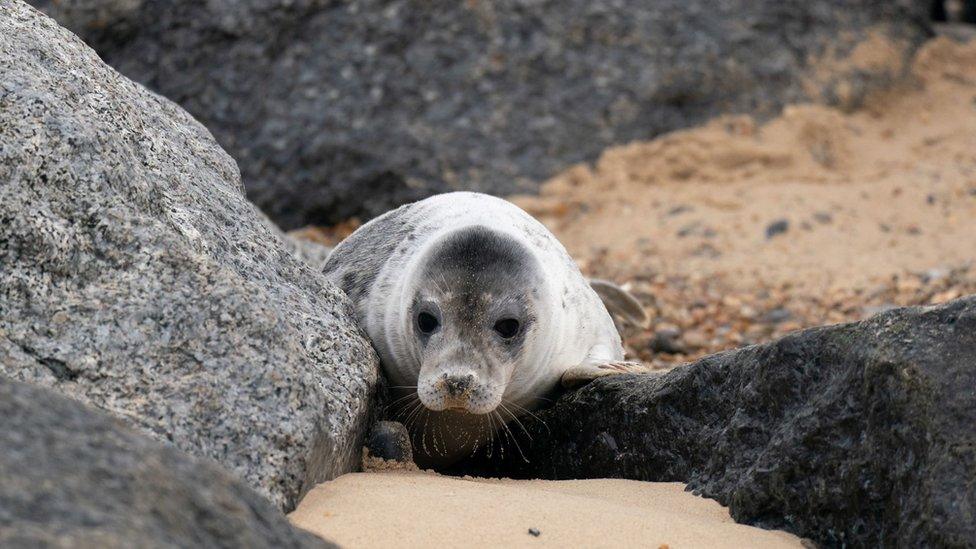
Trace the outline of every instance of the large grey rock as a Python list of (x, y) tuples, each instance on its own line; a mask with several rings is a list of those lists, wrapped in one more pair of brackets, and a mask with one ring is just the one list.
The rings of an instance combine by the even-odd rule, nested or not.
[(286, 518), (263, 498), (209, 460), (193, 459), (172, 447), (154, 441), (131, 430), (118, 421), (50, 391), (0, 377), (0, 519), (0, 547), (330, 547), (328, 543), (289, 524)]
[(785, 529), (830, 546), (969, 547), (976, 545), (976, 299), (975, 295), (940, 307), (892, 310), (864, 322), (805, 330), (773, 343), (715, 355), (657, 377), (624, 376), (599, 380), (578, 391), (564, 395), (554, 407), (539, 414), (544, 423), (527, 424), (535, 439), (520, 441), (530, 463), (521, 462), (517, 454), (507, 463), (493, 463), (495, 473), (548, 478), (611, 477), (688, 482), (692, 488), (729, 506), (735, 520), (769, 528)]
[(3, 0), (0, 11), (0, 373), (48, 386), (109, 411), (153, 435), (191, 453), (216, 459), (285, 509), (291, 508), (307, 485), (349, 470), (358, 458), (377, 367), (376, 356), (354, 322), (346, 298), (293, 253), (293, 248), (243, 195), (238, 169), (205, 129), (180, 108), (114, 72), (74, 35), (20, 1)]
[(534, 190), (540, 181), (573, 163), (594, 159), (608, 145), (649, 138), (729, 111), (773, 115), (784, 103), (810, 99), (855, 106), (865, 94), (899, 76), (914, 48), (928, 35), (926, 3), (915, 0), (552, 0), (440, 1), (418, 0), (250, 0), (246, 1), (32, 0), (80, 35), (119, 71), (178, 102), (205, 124), (240, 163), (249, 196), (285, 228), (338, 221), (356, 215), (366, 218), (436, 190), (477, 190), (498, 194)]

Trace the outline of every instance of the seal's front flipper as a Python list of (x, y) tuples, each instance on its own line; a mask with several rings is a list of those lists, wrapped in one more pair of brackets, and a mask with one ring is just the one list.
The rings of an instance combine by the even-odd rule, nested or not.
[(590, 279), (589, 283), (591, 287), (598, 295), (610, 313), (636, 326), (643, 328), (648, 326), (649, 319), (643, 307), (632, 294), (612, 282), (596, 279)]
[(564, 372), (561, 377), (561, 384), (568, 389), (574, 389), (586, 384), (597, 378), (610, 375), (629, 374), (647, 374), (655, 372), (651, 368), (640, 362), (617, 360), (604, 361), (588, 358), (582, 363)]

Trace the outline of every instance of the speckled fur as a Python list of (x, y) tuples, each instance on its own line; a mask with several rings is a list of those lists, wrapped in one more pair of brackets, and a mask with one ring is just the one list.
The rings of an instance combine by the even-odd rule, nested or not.
[[(394, 387), (416, 387), (425, 406), (436, 410), (442, 401), (435, 384), (439, 376), (471, 373), (477, 381), (471, 395), (470, 414), (453, 414), (452, 423), (478, 419), (467, 417), (490, 412), (503, 401), (529, 410), (537, 405), (540, 397), (554, 389), (563, 373), (595, 354), (610, 361), (624, 358), (620, 338), (606, 309), (564, 248), (544, 226), (513, 204), (487, 195), (461, 192), (440, 195), (398, 208), (364, 225), (336, 248), (324, 267), (324, 272), (352, 298), (359, 320), (379, 352), (385, 373)], [(417, 329), (416, 316), (423, 307), (447, 321), (430, 341)], [(491, 328), (493, 321), (508, 314), (521, 320), (519, 335), (501, 342)], [(453, 446), (448, 442), (448, 455), (464, 451), (463, 444)]]

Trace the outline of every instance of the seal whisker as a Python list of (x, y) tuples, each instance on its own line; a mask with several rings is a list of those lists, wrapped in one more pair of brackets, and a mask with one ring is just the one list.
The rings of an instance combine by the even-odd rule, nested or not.
[(425, 414), (424, 417), (425, 417), (423, 427), (421, 431), (421, 444), (422, 448), (425, 453), (430, 454), (430, 453), (427, 447), (427, 436), (428, 432), (427, 425), (428, 427), (429, 414)]
[[(416, 407), (419, 402), (419, 400), (413, 402), (409, 402), (402, 405), (391, 417), (396, 420), (401, 420), (405, 415), (408, 416), (411, 411)], [(403, 420), (404, 424), (406, 421), (404, 418)]]
[(508, 405), (516, 408), (516, 410), (524, 413), (543, 425), (547, 431), (547, 433), (552, 433), (548, 426), (546, 422), (543, 420), (536, 414), (530, 410), (516, 403), (509, 401), (502, 401), (507, 403)]
[(527, 459), (518, 442), (517, 437), (511, 430), (507, 423), (503, 422), (501, 416), (499, 412), (499, 420), (502, 421), (503, 426), (507, 434), (506, 436), (513, 442), (523, 461), (529, 464), (529, 460)]
[(398, 404), (402, 402), (411, 398), (417, 399), (419, 402), (419, 397), (416, 392), (402, 396), (386, 405), (389, 408), (393, 408)]
[(423, 411), (427, 409), (422, 404), (419, 400), (413, 404), (411, 410), (412, 410), (407, 416), (404, 422), (405, 426), (408, 430), (408, 431), (412, 431), (416, 425), (416, 423), (420, 416)]
[(534, 441), (532, 436), (521, 421), (516, 414), (515, 414), (506, 406), (504, 400), (500, 405), (502, 409), (510, 415), (512, 419), (522, 430), (529, 439), (530, 441)]
[(487, 457), (490, 459), (492, 456), (495, 444), (495, 438), (496, 430), (495, 432), (494, 422), (493, 418), (491, 414), (487, 414), (488, 426), (489, 444), (487, 448)]

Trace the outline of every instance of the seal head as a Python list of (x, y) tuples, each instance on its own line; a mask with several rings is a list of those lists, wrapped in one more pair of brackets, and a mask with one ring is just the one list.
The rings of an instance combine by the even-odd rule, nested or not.
[(529, 347), (538, 336), (538, 311), (545, 310), (543, 301), (545, 282), (538, 263), (519, 241), (500, 232), (480, 226), (470, 226), (450, 233), (433, 243), (429, 254), (425, 254), (412, 293), (404, 331), (412, 335), (410, 344), (416, 370), (410, 373), (417, 385), (417, 393), (424, 406), (431, 411), (455, 410), (475, 414), (490, 414), (502, 401), (505, 391)]
[[(360, 323), (370, 337), (392, 389), (391, 418), (401, 420), (412, 436), (417, 464), (424, 466), (449, 465), (481, 448), (491, 451), (495, 434), (509, 430), (508, 423), (520, 424), (519, 416), (530, 414), (560, 385), (572, 387), (601, 376), (633, 371), (633, 366), (623, 361), (623, 348), (615, 324), (603, 302), (555, 236), (530, 215), (505, 200), (478, 193), (446, 193), (401, 207), (364, 224), (335, 248), (322, 270), (349, 296)], [(620, 289), (604, 282), (601, 295), (619, 297)], [(639, 303), (630, 312), (641, 313)]]

